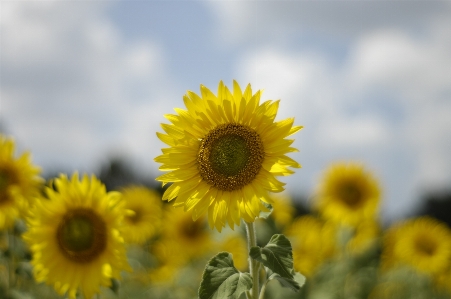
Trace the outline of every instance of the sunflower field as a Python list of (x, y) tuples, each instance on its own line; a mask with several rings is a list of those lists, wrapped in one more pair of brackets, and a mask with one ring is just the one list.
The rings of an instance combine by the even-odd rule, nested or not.
[(243, 88), (235, 81), (230, 89), (220, 81), (216, 93), (201, 84), (200, 94), (189, 91), (182, 97), (185, 107), (165, 116), (169, 123), (162, 124), (163, 132), (155, 132), (162, 143), (161, 155), (153, 157), (162, 173), (156, 180), (162, 183), (159, 188), (128, 176), (127, 183), (113, 183), (109, 176), (74, 172), (45, 179), (41, 177), (42, 170), (31, 161), (31, 152), (17, 153), (13, 136), (0, 135), (0, 298), (16, 299), (49, 298), (92, 299), (161, 298), (188, 299), (195, 298), (268, 299), (272, 298), (307, 299), (451, 298), (451, 229), (447, 224), (429, 216), (413, 217), (384, 226), (379, 219), (380, 207), (384, 197), (379, 179), (362, 163), (354, 161), (337, 161), (325, 169), (310, 200), (310, 206), (302, 208), (297, 200), (285, 191), (283, 179), (302, 166), (288, 155), (299, 150), (291, 146), (302, 127), (292, 118), (275, 121), (280, 101), (261, 101), (261, 90), (253, 91), (250, 84)]

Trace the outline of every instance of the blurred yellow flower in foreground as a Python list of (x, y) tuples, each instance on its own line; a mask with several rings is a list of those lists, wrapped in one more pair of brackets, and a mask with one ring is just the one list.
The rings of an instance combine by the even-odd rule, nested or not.
[(388, 229), (384, 237), (384, 246), (382, 256), (382, 265), (385, 270), (397, 266), (406, 265), (411, 267), (422, 273), (433, 275), (439, 275), (445, 273), (451, 266), (451, 231), (447, 225), (436, 220), (430, 217), (420, 217), (401, 222), (394, 225)]
[(15, 220), (25, 215), (34, 197), (38, 195), (40, 187), (43, 181), (39, 176), (40, 170), (39, 168), (31, 164), (30, 153), (25, 153), (15, 159), (15, 145), (13, 139), (8, 139), (4, 136), (0, 134), (0, 230), (8, 229), (13, 225)]
[(243, 219), (252, 223), (261, 211), (268, 211), (262, 202), (273, 203), (267, 192), (282, 192), (285, 184), (276, 179), (277, 176), (286, 176), (295, 172), (289, 168), (299, 168), (300, 164), (285, 155), (298, 150), (290, 146), (294, 141), (286, 138), (303, 128), (299, 126), (293, 126), (294, 118), (289, 118), (278, 122), (274, 122), (280, 101), (266, 101), (260, 104), (261, 90), (253, 94), (249, 84), (243, 92), (237, 82), (233, 82), (233, 92), (220, 81), (217, 96), (201, 84), (201, 96), (189, 91), (183, 98), (187, 110), (175, 109), (177, 115), (169, 114), (164, 116), (173, 124), (161, 124), (166, 134), (157, 133), (158, 137), (170, 147), (162, 149), (163, 154), (155, 158), (155, 161), (162, 164), (160, 170), (169, 172), (156, 179), (164, 183), (174, 183), (164, 192), (163, 200), (175, 200), (174, 207), (184, 207), (184, 211), (192, 211), (194, 221), (208, 212), (208, 224), (220, 232), (227, 222), (232, 229)]
[(125, 241), (131, 243), (142, 244), (159, 232), (161, 224), (162, 214), (162, 207), (161, 196), (155, 191), (143, 186), (130, 186), (121, 190), (125, 204), (125, 209), (129, 210), (124, 219), (123, 234)]
[(346, 225), (355, 226), (364, 221), (373, 220), (377, 217), (381, 193), (378, 183), (372, 175), (361, 165), (357, 163), (335, 163), (330, 166), (325, 173), (322, 181), (319, 186), (314, 203), (315, 208), (318, 210), (324, 219), (339, 223)]
[(287, 229), (285, 233), (289, 238), (292, 244), (293, 249), (294, 269), (306, 276), (312, 276), (320, 265), (335, 254), (336, 248), (336, 227), (330, 223), (325, 222), (311, 215), (306, 215), (295, 219), (291, 225)]
[(34, 275), (38, 282), (44, 282), (53, 286), (60, 295), (67, 293), (70, 298), (75, 298), (79, 289), (86, 299), (90, 299), (94, 294), (99, 292), (99, 286), (110, 286), (112, 278), (120, 279), (120, 270), (130, 269), (127, 262), (125, 246), (119, 230), (125, 211), (123, 203), (120, 199), (120, 194), (116, 192), (107, 193), (104, 185), (92, 175), (91, 179), (85, 174), (80, 182), (77, 173), (69, 180), (66, 176), (62, 175), (54, 181), (55, 191), (50, 187), (44, 189), (48, 198), (41, 198), (36, 204), (28, 220), (28, 231), (22, 236), (29, 245), (33, 256), (32, 262)]

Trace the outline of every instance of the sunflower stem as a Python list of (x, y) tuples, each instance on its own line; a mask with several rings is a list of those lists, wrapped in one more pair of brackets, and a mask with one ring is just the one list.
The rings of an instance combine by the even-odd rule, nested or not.
[(262, 286), (261, 291), (259, 298), (260, 299), (264, 299), (264, 295), (266, 288), (266, 287), (268, 283), (268, 281), (265, 281)]
[[(259, 297), (259, 273), (260, 263), (249, 256), (249, 264), (250, 272), (253, 282), (251, 295), (251, 299), (258, 299)], [(255, 227), (253, 222), (249, 222), (251, 223), (245, 221), (248, 241), (248, 251), (250, 254), (250, 249), (253, 247), (257, 246), (256, 236), (256, 232)]]

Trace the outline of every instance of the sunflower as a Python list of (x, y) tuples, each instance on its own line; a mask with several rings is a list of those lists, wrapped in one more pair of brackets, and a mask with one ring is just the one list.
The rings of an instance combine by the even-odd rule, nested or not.
[(40, 187), (43, 181), (39, 176), (40, 170), (39, 168), (31, 164), (30, 153), (25, 153), (17, 158), (14, 157), (15, 147), (14, 141), (5, 137), (0, 134), (0, 230), (8, 229), (13, 225), (15, 220), (25, 215), (34, 197), (38, 195)]
[(223, 241), (219, 243), (218, 251), (225, 251), (231, 253), (233, 257), (233, 261), (234, 265), (238, 270), (243, 271), (247, 271), (248, 267), (248, 250), (246, 241), (244, 237), (240, 235), (234, 234), (226, 237)]
[(156, 179), (164, 183), (174, 183), (164, 192), (163, 200), (171, 201), (176, 198), (174, 206), (183, 207), (185, 211), (192, 211), (193, 221), (208, 212), (208, 222), (211, 228), (215, 227), (220, 232), (227, 222), (231, 228), (240, 224), (240, 219), (250, 222), (254, 221), (261, 211), (268, 211), (262, 202), (271, 203), (268, 192), (282, 192), (285, 184), (276, 179), (276, 176), (286, 176), (295, 172), (288, 167), (300, 168), (299, 164), (285, 154), (298, 150), (290, 146), (294, 140), (285, 138), (300, 130), (302, 126), (293, 126), (294, 118), (289, 118), (278, 122), (274, 122), (280, 101), (266, 101), (260, 104), (261, 90), (253, 94), (249, 84), (243, 92), (237, 82), (234, 81), (232, 92), (220, 81), (217, 96), (202, 84), (200, 88), (201, 96), (189, 90), (183, 98), (187, 110), (175, 108), (177, 115), (164, 115), (172, 124), (161, 124), (166, 134), (157, 133), (158, 137), (170, 147), (162, 149), (163, 154), (155, 158), (156, 162), (163, 164), (159, 170), (170, 171)]
[(293, 247), (293, 259), (294, 267), (296, 270), (309, 277), (315, 273), (319, 266), (329, 259), (332, 258), (336, 251), (336, 230), (335, 226), (310, 215), (307, 215), (296, 218), (290, 226), (286, 229), (285, 233), (289, 238)]
[(212, 237), (212, 232), (208, 228), (205, 217), (201, 217), (193, 222), (192, 216), (180, 209), (169, 206), (167, 210), (164, 210), (164, 223), (170, 223), (170, 225), (166, 225), (162, 227), (160, 238), (150, 246), (150, 253), (155, 257), (157, 264), (154, 268), (149, 270), (149, 276), (152, 282), (167, 282), (172, 281), (180, 269), (187, 265), (191, 261), (201, 257), (214, 248), (214, 241)]
[(289, 194), (282, 193), (276, 194), (272, 196), (273, 202), (272, 204), (273, 210), (270, 216), (278, 227), (283, 227), (287, 226), (291, 222), (296, 211), (292, 203), (292, 199), (287, 195)]
[(162, 234), (161, 238), (163, 242), (171, 241), (174, 245), (177, 251), (181, 252), (175, 255), (183, 255), (189, 260), (198, 257), (211, 250), (213, 245), (212, 232), (208, 228), (205, 217), (201, 217), (193, 221), (192, 216), (188, 213), (184, 213), (183, 210), (174, 208), (169, 206), (164, 219), (165, 223), (172, 223), (169, 225), (165, 225), (162, 230)]
[(364, 221), (376, 219), (380, 200), (381, 192), (378, 183), (372, 175), (361, 164), (355, 163), (337, 163), (331, 165), (326, 172), (318, 189), (314, 204), (315, 207), (325, 219), (346, 225), (355, 226)]
[(425, 216), (400, 222), (389, 228), (384, 237), (383, 243), (384, 248), (382, 256), (382, 265), (384, 269), (387, 269), (403, 265), (411, 266), (419, 272), (435, 276), (445, 273), (451, 266), (451, 231), (447, 225), (438, 221), (433, 218)]
[(123, 234), (125, 241), (131, 243), (142, 244), (157, 233), (160, 229), (162, 214), (162, 210), (161, 197), (157, 192), (142, 186), (130, 186), (122, 190), (123, 199), (125, 202), (125, 207), (128, 211), (128, 213), (124, 219), (124, 223)]
[(91, 179), (85, 174), (80, 182), (78, 174), (74, 174), (70, 180), (64, 174), (54, 180), (55, 190), (49, 187), (45, 189), (47, 197), (37, 202), (28, 220), (29, 230), (22, 236), (29, 245), (33, 255), (32, 261), (34, 276), (38, 282), (44, 282), (53, 286), (60, 295), (67, 293), (70, 298), (75, 298), (79, 288), (86, 299), (90, 298), (99, 291), (99, 286), (111, 286), (111, 278), (120, 279), (120, 270), (129, 270), (124, 243), (119, 230), (125, 211), (123, 202), (120, 197), (120, 193), (114, 192), (107, 193), (104, 185), (92, 175)]
[(361, 223), (355, 228), (354, 233), (352, 237), (346, 245), (346, 249), (353, 254), (359, 254), (364, 252), (370, 248), (375, 245), (380, 235), (380, 231), (381, 231), (380, 227), (378, 223), (374, 221), (366, 221)]

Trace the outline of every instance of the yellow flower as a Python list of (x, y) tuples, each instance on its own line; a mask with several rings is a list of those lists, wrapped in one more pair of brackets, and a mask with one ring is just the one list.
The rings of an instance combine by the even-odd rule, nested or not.
[(171, 240), (174, 244), (177, 250), (188, 259), (196, 258), (211, 250), (213, 245), (212, 232), (208, 228), (205, 217), (201, 217), (193, 221), (192, 216), (188, 213), (183, 212), (183, 210), (174, 208), (170, 205), (166, 212), (164, 223), (168, 223), (162, 228), (162, 240)]
[(54, 181), (55, 190), (49, 187), (45, 189), (47, 197), (37, 201), (28, 221), (29, 230), (22, 236), (29, 245), (33, 255), (32, 263), (35, 278), (39, 282), (44, 282), (53, 286), (60, 295), (67, 293), (70, 298), (75, 298), (78, 288), (84, 294), (84, 298), (88, 299), (99, 292), (99, 286), (110, 286), (112, 278), (120, 279), (120, 270), (129, 270), (124, 243), (119, 230), (125, 211), (119, 193), (115, 192), (107, 193), (104, 185), (93, 176), (84, 175), (81, 182), (78, 178), (78, 174), (74, 174), (70, 180), (64, 174)]
[(274, 221), (278, 227), (284, 227), (290, 223), (293, 219), (293, 217), (296, 211), (292, 204), (291, 199), (288, 195), (284, 193), (279, 193), (281, 194), (276, 194), (272, 196), (273, 201), (272, 206), (273, 206), (273, 210), (270, 216)]
[(0, 230), (7, 229), (13, 225), (15, 220), (25, 215), (29, 207), (35, 196), (39, 195), (39, 189), (43, 181), (39, 176), (40, 169), (32, 165), (29, 153), (24, 153), (18, 158), (14, 158), (15, 146), (14, 141), (5, 137), (0, 134)]
[(378, 223), (374, 221), (367, 221), (359, 224), (355, 229), (353, 237), (351, 238), (346, 247), (349, 252), (355, 254), (359, 254), (364, 252), (368, 249), (375, 244), (380, 234), (380, 228)]
[(377, 182), (369, 172), (365, 170), (362, 165), (355, 163), (337, 163), (332, 165), (327, 170), (317, 192), (314, 204), (316, 208), (325, 219), (346, 225), (356, 226), (363, 221), (376, 219), (381, 193)]
[(396, 266), (405, 265), (410, 266), (422, 273), (433, 275), (438, 275), (447, 271), (451, 266), (451, 231), (447, 225), (429, 217), (419, 217), (419, 218), (407, 220), (399, 223), (393, 226), (387, 231), (383, 241), (384, 247), (382, 257), (382, 265), (385, 270)]
[(212, 237), (212, 231), (208, 229), (205, 217), (201, 217), (193, 221), (191, 215), (180, 209), (169, 206), (164, 212), (164, 218), (163, 223), (168, 224), (162, 226), (160, 238), (150, 246), (150, 252), (155, 258), (157, 262), (157, 266), (149, 271), (149, 278), (154, 282), (167, 282), (173, 279), (179, 269), (183, 268), (192, 260), (203, 257), (205, 254), (210, 252), (214, 247), (214, 241)]
[(162, 149), (163, 154), (155, 158), (156, 162), (163, 164), (159, 170), (170, 171), (156, 179), (164, 183), (173, 183), (165, 192), (163, 200), (175, 200), (174, 207), (184, 207), (184, 211), (191, 211), (194, 220), (207, 213), (210, 227), (215, 227), (220, 232), (227, 222), (231, 228), (240, 224), (240, 219), (250, 222), (254, 221), (261, 211), (267, 211), (262, 202), (273, 203), (267, 192), (282, 192), (285, 184), (277, 180), (275, 176), (285, 176), (294, 173), (289, 167), (299, 168), (300, 164), (285, 155), (298, 150), (290, 146), (294, 140), (285, 138), (300, 130), (301, 126), (293, 126), (294, 119), (290, 118), (279, 122), (274, 122), (278, 109), (279, 101), (266, 101), (260, 105), (260, 90), (253, 94), (249, 84), (243, 93), (238, 83), (234, 81), (232, 92), (220, 81), (217, 95), (213, 94), (209, 89), (201, 85), (201, 97), (190, 91), (183, 97), (187, 110), (175, 108), (177, 115), (168, 114), (164, 116), (173, 124), (161, 124), (166, 134), (157, 133), (158, 137), (170, 147)]
[(233, 261), (234, 265), (238, 270), (242, 271), (246, 271), (248, 267), (248, 250), (246, 240), (240, 235), (235, 234), (226, 237), (219, 245), (219, 251), (225, 251), (231, 253), (233, 257)]
[(123, 199), (125, 202), (125, 207), (129, 212), (124, 219), (123, 235), (126, 242), (139, 244), (143, 244), (147, 240), (155, 235), (160, 229), (162, 214), (161, 196), (157, 192), (142, 186), (130, 186), (122, 190)]
[(189, 257), (184, 250), (185, 248), (181, 247), (178, 242), (170, 238), (164, 238), (151, 244), (150, 249), (151, 254), (155, 257), (156, 261), (155, 267), (149, 269), (149, 278), (152, 283), (165, 283), (172, 282), (179, 270), (185, 266), (189, 262)]
[(322, 221), (314, 216), (306, 215), (295, 219), (291, 225), (287, 229), (285, 233), (289, 238), (292, 244), (293, 250), (293, 260), (295, 269), (306, 276), (312, 276), (321, 264), (332, 257), (336, 250), (336, 229), (334, 225)]

